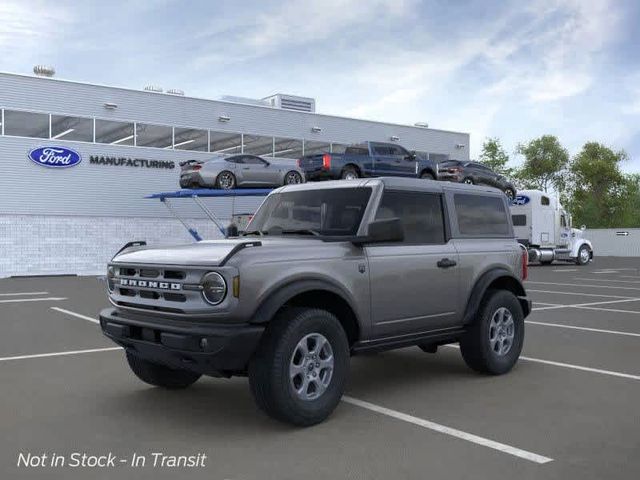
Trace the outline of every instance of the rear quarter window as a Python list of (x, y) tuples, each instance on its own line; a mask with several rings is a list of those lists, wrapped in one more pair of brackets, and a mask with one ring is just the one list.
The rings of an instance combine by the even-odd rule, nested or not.
[(513, 237), (504, 201), (501, 197), (493, 196), (466, 194), (454, 194), (454, 202), (459, 232), (462, 236), (485, 237)]

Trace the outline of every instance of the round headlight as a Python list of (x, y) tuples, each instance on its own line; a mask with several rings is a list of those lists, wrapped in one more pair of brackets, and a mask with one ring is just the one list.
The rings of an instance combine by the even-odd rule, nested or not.
[(114, 290), (115, 284), (114, 280), (115, 274), (115, 267), (111, 266), (109, 266), (107, 272), (107, 285), (109, 292), (113, 292)]
[(212, 305), (219, 305), (224, 299), (227, 292), (227, 286), (223, 277), (219, 273), (211, 272), (204, 276), (201, 283), (203, 288), (202, 291), (202, 295), (207, 302)]

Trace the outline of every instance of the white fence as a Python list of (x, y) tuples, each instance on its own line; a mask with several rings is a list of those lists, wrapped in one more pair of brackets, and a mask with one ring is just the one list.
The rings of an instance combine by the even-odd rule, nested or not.
[(594, 255), (597, 256), (640, 257), (640, 228), (619, 228), (615, 229), (588, 229), (585, 233), (585, 238), (589, 239), (593, 244)]

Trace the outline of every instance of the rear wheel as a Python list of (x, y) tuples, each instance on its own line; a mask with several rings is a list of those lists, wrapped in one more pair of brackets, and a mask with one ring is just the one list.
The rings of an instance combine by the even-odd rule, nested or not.
[(544, 261), (540, 261), (539, 263), (544, 266), (551, 265), (553, 262), (553, 260), (546, 260)]
[(512, 292), (505, 290), (490, 290), (485, 296), (474, 320), (460, 342), (462, 356), (469, 367), (479, 372), (493, 375), (504, 374), (511, 370), (518, 360), (522, 348), (524, 337), (524, 317), (520, 303)]
[(146, 383), (155, 386), (171, 389), (180, 389), (188, 387), (197, 381), (201, 375), (196, 373), (184, 370), (170, 368), (166, 366), (158, 364), (145, 360), (127, 350), (126, 357), (129, 365), (134, 374), (141, 380)]
[(227, 190), (235, 188), (236, 184), (236, 179), (233, 173), (227, 171), (223, 171), (219, 173), (216, 179), (216, 187), (220, 189)]
[(474, 183), (473, 179), (469, 177), (468, 177), (464, 179), (462, 183), (473, 185)]
[(579, 250), (578, 253), (576, 260), (577, 265), (583, 266), (589, 263), (591, 256), (591, 252), (588, 246), (586, 245), (582, 245)]
[(351, 166), (346, 166), (343, 170), (341, 174), (341, 178), (343, 179), (352, 180), (357, 179), (360, 177), (359, 173), (355, 167)]
[(434, 180), (435, 180), (435, 178), (433, 174), (429, 172), (423, 172), (420, 177), (421, 179)]
[(340, 401), (347, 381), (349, 368), (349, 345), (344, 329), (335, 316), (326, 311), (313, 308), (285, 308), (272, 320), (249, 367), (249, 379), (251, 390), (258, 406), (270, 416), (278, 420), (300, 426), (308, 426), (321, 422), (329, 416)]
[(295, 184), (299, 184), (303, 182), (303, 181), (302, 177), (300, 173), (296, 171), (290, 171), (285, 175), (284, 182), (285, 185)]

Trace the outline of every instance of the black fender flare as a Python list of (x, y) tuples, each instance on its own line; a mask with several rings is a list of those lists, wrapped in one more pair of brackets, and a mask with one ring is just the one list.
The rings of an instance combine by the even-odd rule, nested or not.
[(270, 321), (280, 308), (297, 295), (314, 290), (323, 290), (328, 291), (342, 298), (349, 306), (356, 316), (358, 323), (357, 310), (346, 291), (339, 286), (327, 280), (321, 279), (306, 279), (300, 280), (294, 279), (275, 287), (272, 291), (268, 293), (255, 311), (250, 322), (253, 324), (262, 324)]
[(482, 274), (476, 282), (469, 297), (463, 319), (465, 325), (471, 323), (474, 317), (475, 313), (479, 308), (483, 298), (489, 287), (493, 282), (499, 279), (503, 279), (510, 284), (510, 289), (518, 299), (522, 307), (525, 319), (529, 315), (531, 307), (529, 302), (526, 298), (526, 292), (522, 284), (521, 280), (516, 277), (508, 270), (504, 268), (497, 267), (489, 270)]

